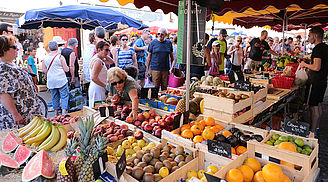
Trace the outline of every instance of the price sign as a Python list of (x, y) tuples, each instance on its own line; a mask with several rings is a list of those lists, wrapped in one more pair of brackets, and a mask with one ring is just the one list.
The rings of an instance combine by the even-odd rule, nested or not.
[(99, 157), (97, 161), (94, 162), (93, 166), (94, 178), (97, 179), (99, 178), (101, 174), (105, 172), (106, 167), (105, 164), (108, 160), (107, 153), (105, 153), (100, 157)]
[(247, 82), (243, 81), (236, 81), (234, 87), (235, 89), (243, 91), (251, 91), (251, 83), (246, 81)]
[(126, 160), (125, 149), (123, 153), (124, 154), (122, 154), (120, 159), (118, 161), (116, 165), (116, 169), (117, 179), (119, 180), (124, 171), (126, 167)]
[(207, 180), (207, 182), (223, 182), (226, 180), (223, 180), (217, 177), (207, 173), (204, 173), (205, 176)]
[(294, 120), (288, 120), (290, 121), (286, 121), (284, 125), (284, 130), (286, 133), (290, 133), (296, 135), (306, 137), (309, 135), (309, 130), (310, 126), (309, 123), (301, 122)]
[(207, 140), (208, 150), (211, 153), (226, 157), (231, 158), (231, 145), (226, 143), (220, 142), (219, 141)]

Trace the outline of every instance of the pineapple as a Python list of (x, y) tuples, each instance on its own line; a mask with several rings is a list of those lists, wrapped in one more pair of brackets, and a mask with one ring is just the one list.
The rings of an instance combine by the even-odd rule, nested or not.
[(89, 156), (92, 145), (91, 145), (93, 134), (94, 120), (93, 116), (88, 118), (87, 118), (85, 122), (84, 123), (80, 117), (79, 122), (78, 120), (80, 134), (79, 139), (79, 148), (80, 154), (76, 159), (74, 162), (76, 173), (76, 175), (80, 175), (79, 174), (83, 165)]
[[(179, 112), (184, 113), (186, 110), (186, 90), (183, 95), (183, 98), (179, 100), (179, 101), (176, 106), (175, 112)], [(196, 90), (198, 85), (198, 82), (195, 82), (191, 83), (189, 92), (190, 96), (192, 96)]]
[(72, 163), (71, 158), (74, 153), (78, 143), (77, 144), (77, 140), (75, 137), (71, 140), (70, 140), (66, 148), (66, 152), (65, 150), (66, 155), (68, 158), (65, 165), (66, 170), (68, 174), (69, 175), (62, 175), (59, 170), (59, 164), (57, 167), (57, 181), (60, 182), (72, 182), (77, 181), (77, 177), (75, 171), (76, 173), (75, 168), (73, 162)]
[(79, 182), (90, 181), (96, 180), (94, 179), (93, 166), (94, 162), (96, 162), (98, 158), (102, 156), (105, 151), (107, 142), (109, 142), (105, 139), (106, 138), (99, 135), (98, 136), (96, 139), (95, 143), (93, 143), (92, 148), (93, 149), (89, 156), (85, 162), (79, 174), (78, 179)]

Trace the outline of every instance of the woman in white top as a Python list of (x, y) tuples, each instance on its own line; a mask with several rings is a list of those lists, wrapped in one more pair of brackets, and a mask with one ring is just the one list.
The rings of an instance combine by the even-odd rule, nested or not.
[(53, 109), (55, 110), (55, 115), (59, 115), (58, 111), (60, 108), (60, 104), (61, 102), (62, 114), (65, 114), (69, 108), (68, 104), (69, 98), (69, 91), (68, 87), (67, 80), (65, 73), (69, 71), (69, 67), (67, 66), (66, 61), (64, 57), (58, 53), (58, 45), (56, 41), (49, 41), (48, 46), (50, 50), (49, 54), (47, 55), (43, 63), (42, 67), (47, 76), (47, 87), (50, 91), (52, 96)]
[(89, 96), (89, 107), (94, 107), (94, 102), (97, 101), (105, 100), (106, 98), (106, 93), (105, 95), (106, 90), (107, 72), (107, 68), (105, 63), (106, 59), (107, 56), (110, 50), (109, 48), (109, 44), (107, 42), (101, 41), (99, 42), (98, 42), (96, 46), (97, 52), (98, 53), (91, 58), (90, 67), (90, 72), (91, 80), (88, 92)]
[(242, 61), (244, 57), (244, 55), (243, 50), (241, 45), (242, 41), (242, 37), (241, 36), (237, 36), (237, 38), (235, 42), (235, 45), (230, 46), (229, 50), (227, 52), (228, 55), (231, 55), (231, 60), (232, 65), (231, 70), (232, 71), (236, 73), (238, 77), (238, 80), (242, 80), (244, 79), (242, 71)]

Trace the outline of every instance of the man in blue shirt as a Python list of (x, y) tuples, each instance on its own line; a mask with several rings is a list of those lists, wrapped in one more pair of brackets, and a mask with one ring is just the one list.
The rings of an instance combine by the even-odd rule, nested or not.
[(29, 47), (28, 50), (29, 56), (27, 60), (28, 69), (28, 73), (31, 73), (37, 75), (37, 69), (35, 63), (35, 58), (34, 60), (36, 53), (36, 48), (34, 47)]
[(160, 28), (158, 31), (157, 38), (152, 41), (149, 45), (148, 50), (148, 55), (146, 63), (146, 73), (149, 77), (151, 75), (153, 83), (158, 90), (161, 86), (161, 90), (166, 90), (168, 85), (169, 63), (170, 60), (174, 60), (173, 49), (172, 42), (169, 40), (164, 37), (166, 37), (168, 32), (166, 28)]

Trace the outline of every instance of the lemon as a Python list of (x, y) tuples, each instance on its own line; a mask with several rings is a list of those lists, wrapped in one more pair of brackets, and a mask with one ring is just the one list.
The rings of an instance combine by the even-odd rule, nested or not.
[(198, 177), (200, 180), (203, 176), (204, 177), (205, 170), (199, 170), (198, 173)]
[(169, 175), (169, 171), (167, 167), (161, 167), (159, 171), (160, 176), (163, 178), (164, 178)]
[(207, 167), (206, 172), (210, 172), (214, 174), (219, 171), (218, 167), (214, 166), (215, 165), (211, 165)]
[(196, 171), (192, 170), (189, 170), (187, 174), (187, 177), (188, 179), (192, 177), (196, 177), (197, 179), (197, 175), (198, 176)]

